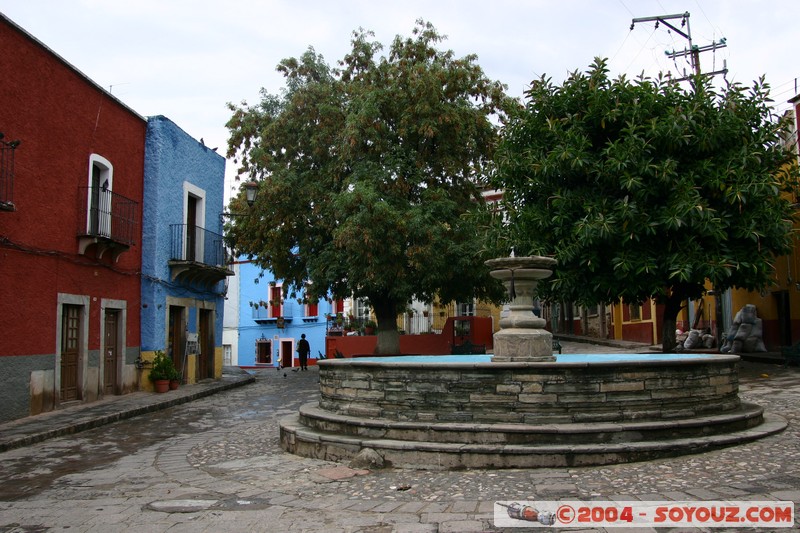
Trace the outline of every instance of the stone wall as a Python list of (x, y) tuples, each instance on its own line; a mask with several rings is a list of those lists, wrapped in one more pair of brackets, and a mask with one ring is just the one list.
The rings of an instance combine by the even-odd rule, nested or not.
[(364, 362), (357, 359), (320, 361), (320, 408), (339, 414), (402, 421), (500, 423), (522, 423), (527, 424), (677, 419), (731, 411), (739, 408), (737, 356), (710, 356), (706, 359), (649, 362), (599, 363), (430, 363)]

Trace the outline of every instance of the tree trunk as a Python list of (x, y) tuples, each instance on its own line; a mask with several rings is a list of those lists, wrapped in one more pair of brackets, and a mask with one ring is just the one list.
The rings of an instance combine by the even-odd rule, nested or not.
[(601, 303), (599, 306), (600, 335), (600, 338), (604, 339), (608, 338), (608, 333), (607, 310), (605, 303)]
[(673, 289), (666, 301), (663, 313), (662, 328), (662, 353), (674, 353), (677, 344), (676, 339), (676, 329), (677, 317), (682, 307), (683, 299), (682, 293)]
[(400, 337), (397, 328), (397, 306), (392, 301), (383, 301), (371, 298), (370, 301), (377, 319), (377, 342), (374, 354), (380, 355), (400, 355)]

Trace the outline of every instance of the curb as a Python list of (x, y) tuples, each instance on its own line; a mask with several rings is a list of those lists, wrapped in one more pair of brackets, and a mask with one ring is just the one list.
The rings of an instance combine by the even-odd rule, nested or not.
[(130, 395), (124, 395), (114, 398), (111, 403), (97, 404), (89, 403), (66, 410), (58, 410), (17, 420), (5, 425), (0, 424), (0, 453), (13, 449), (27, 446), (50, 439), (73, 434), (144, 414), (161, 410), (255, 382), (255, 376), (248, 374), (217, 380), (211, 383), (203, 383), (183, 386), (184, 393), (178, 396), (164, 394), (146, 393), (129, 401)]
[(640, 349), (644, 352), (652, 351), (653, 345), (631, 341), (599, 338), (557, 333), (553, 335), (553, 339), (556, 340), (588, 344), (593, 344), (612, 347), (616, 347), (630, 349)]

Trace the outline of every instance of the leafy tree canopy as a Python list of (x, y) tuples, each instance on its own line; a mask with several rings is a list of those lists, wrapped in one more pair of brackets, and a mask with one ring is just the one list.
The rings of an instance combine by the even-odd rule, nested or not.
[[(473, 217), (465, 216), (477, 209), (482, 199), (478, 187), (486, 174), (498, 139), (498, 124), (512, 104), (501, 84), (487, 79), (472, 55), (457, 59), (451, 51), (440, 51), (435, 47), (444, 38), (428, 23), (418, 21), (411, 38), (395, 37), (387, 56), (379, 56), (382, 46), (371, 40), (373, 33), (360, 30), (353, 33), (352, 50), (333, 69), (311, 48), (299, 58), (284, 59), (277, 68), (285, 75), (286, 85), (280, 96), (262, 92), (262, 101), (257, 106), (230, 105), (228, 156), (240, 161), (240, 173), (258, 177), (259, 194), (249, 217), (239, 217), (227, 227), (229, 243), (284, 281), (287, 291), (302, 289), (310, 281), (312, 296), (367, 298), (379, 321), (379, 352), (398, 351), (395, 317), (414, 298), (424, 301), (497, 297), (497, 287), (487, 275)], [(233, 199), (231, 209), (240, 212), (248, 209), (241, 197)]]
[(514, 249), (519, 256), (530, 253), (555, 256), (559, 262), (551, 282), (541, 285), (547, 296), (589, 305), (621, 299), (637, 303), (651, 297), (665, 303), (664, 350), (673, 349), (675, 322), (683, 300), (702, 296), (707, 279), (718, 291), (733, 287), (759, 291), (772, 281), (772, 257), (790, 252), (793, 209), (785, 193), (797, 183), (795, 159), (780, 141), (784, 125), (770, 110), (769, 88), (762, 78), (747, 89), (735, 83), (716, 93), (709, 78), (695, 78), (688, 89), (667, 79), (609, 79), (605, 61), (598, 58), (586, 73), (574, 73), (559, 87), (543, 76), (531, 84), (525, 108), (508, 122), (497, 156), (498, 170), (494, 186), (505, 190), (504, 203), (508, 223), (498, 230), (493, 241), (497, 253)]

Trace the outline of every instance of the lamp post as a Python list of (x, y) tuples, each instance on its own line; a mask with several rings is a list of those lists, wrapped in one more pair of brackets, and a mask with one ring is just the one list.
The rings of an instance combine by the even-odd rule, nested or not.
[[(251, 180), (242, 185), (245, 190), (245, 196), (248, 206), (251, 207), (254, 203), (258, 193), (258, 182), (251, 178)], [(220, 217), (221, 222), (224, 217), (237, 217), (250, 216), (250, 213), (235, 213), (221, 212)]]
[[(252, 178), (243, 185), (245, 192), (245, 196), (248, 207), (252, 207), (257, 196), (258, 190), (258, 183)], [(249, 212), (243, 213), (237, 213), (221, 212), (219, 216), (220, 228), (224, 227), (224, 217), (234, 218), (251, 216)], [(233, 249), (231, 249), (231, 259), (233, 259)]]

